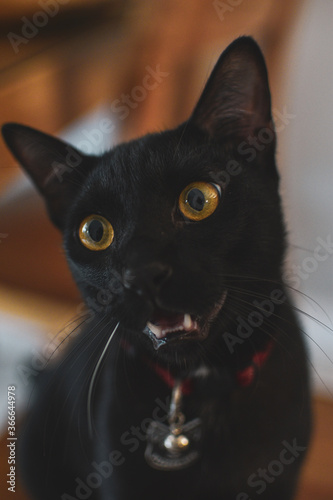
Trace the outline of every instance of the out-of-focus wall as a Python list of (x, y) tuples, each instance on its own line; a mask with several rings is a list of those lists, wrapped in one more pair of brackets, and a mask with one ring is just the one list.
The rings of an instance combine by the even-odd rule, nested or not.
[[(298, 306), (314, 319), (305, 315), (301, 315), (309, 341), (312, 356), (320, 376), (333, 394), (333, 335), (332, 331), (333, 315), (333, 116), (333, 2), (329, 0), (314, 1), (306, 0), (292, 34), (285, 66), (281, 69), (284, 73), (284, 88), (279, 106), (281, 110), (285, 107), (285, 125), (279, 133), (279, 162), (282, 175), (282, 190), (289, 232), (289, 241), (291, 245), (287, 263), (287, 275), (291, 286), (300, 291), (295, 293)], [(316, 387), (328, 394), (320, 378), (316, 376)]]

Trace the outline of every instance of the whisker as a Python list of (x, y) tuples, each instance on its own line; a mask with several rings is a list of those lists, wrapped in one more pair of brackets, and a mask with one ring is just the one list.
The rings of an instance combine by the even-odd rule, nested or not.
[(92, 440), (93, 434), (92, 429), (91, 406), (92, 394), (96, 377), (100, 366), (106, 353), (109, 346), (113, 337), (119, 326), (119, 321), (111, 333), (109, 338), (105, 345), (105, 346), (95, 366), (91, 379), (88, 391), (87, 404), (87, 411), (88, 425), (89, 435)]
[(69, 337), (71, 337), (76, 331), (80, 329), (83, 324), (85, 324), (86, 318), (86, 317), (90, 315), (85, 314), (85, 315), (73, 320), (69, 323), (61, 330), (58, 333), (52, 340), (50, 344), (55, 341), (57, 341), (57, 339), (70, 325), (75, 323), (76, 322), (77, 322), (76, 326), (67, 334), (61, 340), (56, 346), (47, 359), (47, 363), (51, 362), (50, 361), (56, 353), (63, 345), (63, 344), (67, 342)]
[(289, 243), (289, 247), (295, 249), (303, 251), (309, 253), (313, 253), (314, 251), (313, 249), (309, 249), (295, 244)]
[[(275, 318), (279, 319), (287, 326), (292, 326), (293, 322), (273, 311), (270, 316), (265, 318), (266, 329), (260, 326), (261, 331), (262, 331), (272, 338), (272, 333), (266, 327), (276, 328), (276, 325), (273, 320)], [(233, 304), (233, 308), (234, 313), (249, 313), (248, 306), (254, 307), (254, 304), (249, 300), (243, 298), (237, 297), (236, 304)], [(229, 286), (229, 289), (241, 293), (245, 297), (247, 296), (252, 297), (270, 298), (268, 294), (250, 290), (241, 287)], [(301, 314), (314, 321), (319, 325), (327, 329), (332, 334), (333, 329), (326, 324), (305, 311), (304, 311), (291, 303), (290, 308), (299, 314)], [(331, 391), (320, 375), (317, 369), (311, 360), (310, 356), (306, 354), (307, 361), (312, 370), (319, 378), (323, 385), (330, 395), (332, 395)], [(312, 342), (325, 356), (332, 365), (333, 361), (329, 356), (321, 347), (305, 330), (300, 327), (302, 334)], [(331, 323), (330, 318), (323, 308), (313, 299), (302, 292), (287, 285), (284, 285), (288, 288), (308, 299), (319, 307)], [(283, 338), (286, 334), (281, 326), (278, 329), (281, 336), (283, 337), (274, 339), (286, 352), (288, 355), (288, 350), (286, 350), (283, 342)], [(275, 282), (272, 280), (262, 280), (258, 277), (258, 281), (268, 281)], [(260, 312), (261, 309), (258, 304), (257, 308)], [(241, 281), (239, 277), (235, 278)], [(288, 341), (292, 341), (291, 337)]]
[[(71, 411), (69, 416), (69, 420), (73, 419), (78, 403), (79, 405), (80, 394), (75, 392), (76, 382), (84, 375), (86, 371), (85, 369), (87, 365), (85, 364), (77, 374), (77, 375), (72, 381), (71, 387), (63, 401), (63, 403), (58, 412), (56, 421), (53, 427), (54, 431), (57, 429), (60, 424), (63, 413), (66, 409), (66, 405), (71, 398), (71, 397), (74, 392), (74, 398), (71, 405)], [(61, 369), (62, 363), (67, 363), (72, 357), (73, 361), (73, 365), (79, 363), (80, 359), (95, 341), (94, 336), (88, 335), (79, 339), (79, 343), (72, 349), (62, 361), (58, 368)], [(92, 325), (93, 330), (95, 328), (102, 332), (100, 328), (103, 321), (102, 317), (98, 324)], [(82, 387), (84, 387), (90, 376), (90, 369), (84, 378), (83, 381)], [(94, 348), (91, 354), (91, 360), (97, 355), (97, 353), (99, 346)], [(46, 420), (48, 420), (50, 413), (51, 407), (46, 416)], [(59, 387), (61, 384), (61, 377), (59, 380)], [(44, 434), (43, 441), (45, 442), (46, 437)], [(67, 433), (67, 438), (66, 439), (70, 437)], [(46, 427), (44, 432), (47, 432)], [(76, 355), (77, 351), (79, 355)]]

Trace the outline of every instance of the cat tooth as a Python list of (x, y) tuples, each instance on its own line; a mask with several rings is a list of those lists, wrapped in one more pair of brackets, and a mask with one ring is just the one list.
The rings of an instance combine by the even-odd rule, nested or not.
[(160, 339), (164, 337), (165, 335), (165, 334), (162, 329), (158, 326), (150, 322), (147, 322), (147, 325), (150, 330), (156, 337), (156, 338)]
[(192, 329), (193, 327), (193, 322), (191, 316), (189, 314), (185, 314), (184, 317), (183, 324), (185, 331), (188, 331)]

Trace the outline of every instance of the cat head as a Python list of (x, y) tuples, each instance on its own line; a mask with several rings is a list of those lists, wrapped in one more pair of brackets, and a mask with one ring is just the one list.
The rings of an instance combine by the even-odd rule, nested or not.
[(252, 38), (242, 37), (233, 42), (221, 55), (190, 118), (176, 129), (154, 134), (120, 145), (100, 156), (87, 156), (64, 142), (22, 125), (6, 124), (3, 128), (3, 136), (9, 148), (32, 179), (45, 200), (52, 221), (63, 232), (64, 246), (70, 268), (86, 302), (95, 312), (120, 322), (133, 342), (143, 343), (147, 349), (155, 349), (158, 355), (174, 360), (210, 348), (221, 340), (223, 332), (233, 330), (237, 316), (251, 309), (251, 296), (268, 293), (267, 284), (279, 279), (284, 247), (284, 233), (278, 193), (278, 177), (275, 165), (275, 137), (266, 67), (261, 51)]

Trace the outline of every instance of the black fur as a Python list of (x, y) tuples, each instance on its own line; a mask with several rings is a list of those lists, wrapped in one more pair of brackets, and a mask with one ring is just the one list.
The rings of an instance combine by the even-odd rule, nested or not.
[[(105, 500), (155, 499), (292, 500), (310, 433), (310, 402), (306, 356), (301, 332), (282, 279), (282, 269), (285, 247), (285, 233), (278, 191), (278, 176), (275, 164), (275, 138), (266, 68), (260, 49), (251, 38), (242, 37), (229, 46), (220, 58), (190, 119), (175, 130), (150, 135), (119, 146), (99, 157), (87, 157), (60, 141), (21, 125), (8, 124), (2, 129), (5, 141), (44, 195), (52, 219), (63, 232), (65, 252), (74, 277), (89, 308), (84, 327), (60, 360), (41, 374), (34, 392), (34, 400), (20, 439), (20, 456), (23, 478), (34, 500), (64, 500), (85, 498)], [(185, 469), (173, 472), (155, 470), (145, 462), (144, 455), (147, 425), (151, 419), (166, 419), (171, 390), (151, 365), (156, 362), (176, 378), (192, 378), (193, 390), (184, 399), (182, 408), (187, 420), (202, 418), (203, 432), (199, 461)], [(156, 350), (150, 336), (143, 332), (148, 320), (160, 310), (188, 314), (202, 319), (204, 333), (193, 339), (176, 334)], [(215, 213), (200, 222), (185, 219), (178, 206), (179, 195), (186, 186), (198, 180), (218, 185), (222, 192)], [(116, 237), (108, 249), (99, 252), (86, 249), (78, 239), (78, 228), (85, 216), (98, 213), (111, 222)], [(100, 369), (92, 399), (93, 437), (89, 437), (87, 407), (89, 385), (97, 362), (116, 323), (120, 323)], [(247, 388), (237, 382), (237, 373), (251, 365), (255, 353), (266, 351), (270, 342), (272, 352)], [(210, 313), (226, 292), (226, 300), (216, 317)], [(196, 376), (197, 370), (205, 366), (206, 376)]]

